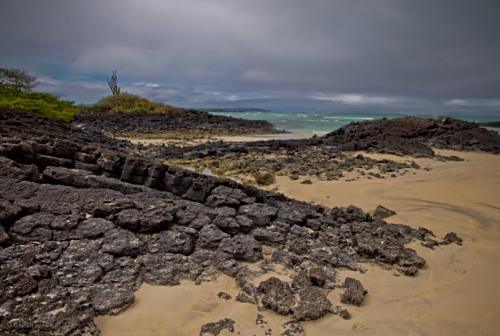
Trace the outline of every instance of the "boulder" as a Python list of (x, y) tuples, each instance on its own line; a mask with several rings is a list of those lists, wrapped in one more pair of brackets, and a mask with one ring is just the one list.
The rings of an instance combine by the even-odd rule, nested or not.
[(258, 287), (258, 292), (262, 303), (265, 308), (270, 309), (282, 315), (287, 315), (291, 313), (293, 307), (296, 303), (295, 297), (289, 284), (275, 277), (270, 278), (261, 282)]
[(372, 217), (382, 219), (395, 215), (396, 215), (396, 212), (385, 207), (381, 205), (378, 205), (375, 210)]
[(240, 235), (235, 236), (231, 238), (226, 238), (221, 241), (218, 247), (218, 250), (230, 256), (236, 260), (254, 262), (262, 259), (262, 247), (260, 243), (253, 238), (246, 235)]
[(358, 306), (360, 306), (364, 300), (365, 295), (367, 294), (367, 290), (363, 286), (360, 281), (349, 277), (347, 277), (344, 281), (343, 285), (345, 289), (344, 293), (340, 295), (341, 299), (341, 302), (347, 304), (352, 304)]
[(142, 248), (143, 244), (139, 238), (131, 232), (127, 230), (121, 229), (113, 229), (105, 234), (101, 251), (116, 256), (137, 256)]

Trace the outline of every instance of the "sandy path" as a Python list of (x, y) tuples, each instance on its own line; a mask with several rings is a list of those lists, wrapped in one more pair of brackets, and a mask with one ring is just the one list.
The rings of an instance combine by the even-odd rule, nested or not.
[[(398, 212), (389, 221), (430, 228), (439, 237), (450, 231), (456, 231), (464, 240), (464, 246), (451, 245), (439, 247), (432, 251), (413, 243), (414, 248), (427, 260), (427, 266), (415, 277), (395, 276), (394, 272), (372, 265), (365, 265), (367, 273), (341, 271), (340, 278), (350, 275), (362, 281), (369, 293), (362, 307), (348, 307), (353, 317), (347, 322), (333, 315), (314, 322), (303, 323), (308, 335), (497, 335), (500, 328), (500, 292), (498, 288), (500, 280), (500, 156), (484, 154), (446, 152), (466, 158), (466, 162), (440, 162), (422, 159), (416, 160), (420, 165), (432, 167), (431, 171), (420, 170), (414, 175), (407, 175), (389, 179), (363, 179), (354, 182), (334, 181), (313, 181), (313, 185), (304, 185), (286, 178), (277, 178), (277, 188), (289, 196), (330, 206), (355, 204), (370, 212), (379, 203)], [(144, 285), (136, 294), (137, 302), (124, 313), (114, 317), (98, 317), (98, 324), (104, 336), (125, 335), (197, 335), (201, 324), (227, 317), (235, 319), (238, 335), (264, 335), (266, 329), (273, 329), (272, 335), (279, 335), (284, 319), (270, 312), (263, 312), (269, 322), (264, 328), (255, 325), (256, 308), (252, 305), (218, 299), (216, 295), (221, 289), (234, 296), (238, 292), (233, 280), (221, 276), (217, 282), (196, 286), (187, 282), (175, 287), (155, 287)], [(334, 304), (338, 303), (340, 291), (334, 290), (330, 297)]]

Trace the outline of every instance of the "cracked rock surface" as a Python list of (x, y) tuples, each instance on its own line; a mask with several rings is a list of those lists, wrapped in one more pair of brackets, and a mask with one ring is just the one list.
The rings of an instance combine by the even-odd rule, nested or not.
[[(415, 274), (426, 262), (405, 245), (413, 240), (429, 240), (433, 233), (422, 228), (415, 229), (403, 224), (391, 224), (373, 217), (354, 206), (331, 209), (292, 200), (282, 195), (223, 179), (165, 165), (151, 159), (131, 154), (112, 141), (68, 129), (65, 125), (53, 122), (41, 123), (36, 133), (28, 139), (23, 135), (29, 123), (21, 118), (0, 133), (0, 335), (99, 335), (94, 321), (97, 314), (118, 314), (133, 303), (135, 290), (144, 282), (155, 285), (175, 285), (184, 279), (200, 282), (209, 280), (221, 272), (234, 277), (241, 288), (236, 300), (264, 306), (294, 319), (287, 327), (286, 335), (301, 335), (304, 331), (297, 321), (317, 319), (335, 311), (326, 296), (335, 286), (335, 271), (340, 268), (359, 270), (358, 263), (369, 261), (397, 269), (408, 275)], [(291, 284), (272, 277), (255, 288), (249, 280), (253, 273), (247, 264), (263, 262), (263, 245), (274, 248), (272, 262), (291, 269), (296, 275)], [(365, 293), (361, 283), (345, 280), (346, 303), (360, 304)], [(232, 321), (223, 320), (207, 325), (203, 332), (215, 334), (220, 328), (233, 329)], [(449, 234), (444, 242), (458, 242), (458, 236)], [(3, 124), (10, 120), (8, 114), (0, 114)], [(43, 136), (43, 129), (49, 135), (59, 133), (59, 137)]]

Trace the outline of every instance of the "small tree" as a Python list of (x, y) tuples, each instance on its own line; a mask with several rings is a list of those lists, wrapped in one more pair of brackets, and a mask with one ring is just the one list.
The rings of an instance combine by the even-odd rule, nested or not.
[(0, 87), (5, 88), (19, 92), (30, 92), (36, 84), (36, 77), (29, 75), (25, 70), (13, 68), (0, 68)]
[(115, 69), (112, 73), (111, 79), (108, 78), (107, 81), (109, 87), (111, 91), (113, 96), (117, 96), (120, 95), (120, 88), (117, 83), (117, 72)]

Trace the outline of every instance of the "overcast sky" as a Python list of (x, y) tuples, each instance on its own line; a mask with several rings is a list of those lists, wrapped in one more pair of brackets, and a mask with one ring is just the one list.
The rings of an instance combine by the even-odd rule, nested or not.
[(0, 0), (0, 66), (13, 66), (27, 69), (39, 77), (39, 88), (79, 102), (95, 101), (107, 93), (105, 78), (116, 68), (124, 90), (182, 106), (247, 106), (294, 110), (319, 109), (335, 112), (368, 111), (433, 114), (440, 113), (500, 115), (500, 0), (256, 0), (140, 0)]

